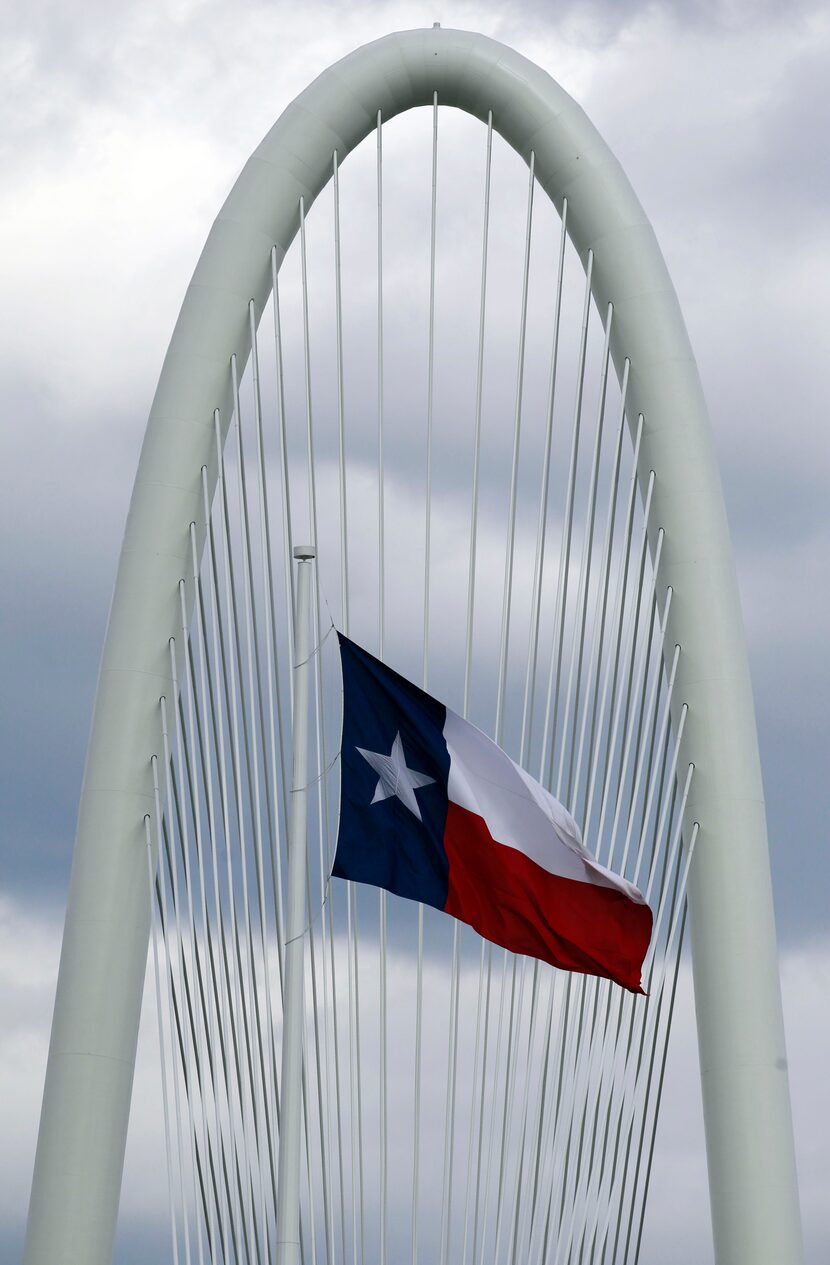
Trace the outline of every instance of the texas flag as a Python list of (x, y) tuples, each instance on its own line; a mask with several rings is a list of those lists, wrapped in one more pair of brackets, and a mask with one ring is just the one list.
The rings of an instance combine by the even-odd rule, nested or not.
[(578, 826), (565, 808), (477, 728), (339, 633), (344, 693), (340, 820), (333, 875), (373, 885), (444, 911), (474, 927), (483, 937), (512, 951), (540, 959), (560, 968), (610, 978), (633, 992), (641, 991), (641, 968), (651, 937), (652, 913), (637, 888), (598, 864), (583, 844)]

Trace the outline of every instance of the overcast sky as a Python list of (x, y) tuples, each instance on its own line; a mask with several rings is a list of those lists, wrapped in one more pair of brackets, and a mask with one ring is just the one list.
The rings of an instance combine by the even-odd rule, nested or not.
[[(830, 259), (830, 14), (820, 2), (578, 3), (443, 3), (265, 4), (204, 0), (119, 6), (99, 0), (7, 2), (0, 44), (0, 203), (2, 430), (2, 709), (0, 907), (0, 1258), (17, 1260), (22, 1242), (78, 794), (97, 667), (120, 540), (146, 416), (175, 316), (208, 229), (240, 167), (279, 113), (313, 76), (353, 48), (388, 31), (441, 22), (492, 34), (538, 62), (578, 99), (620, 159), (654, 224), (680, 297), (707, 392), (733, 533), (754, 679), (767, 798), (808, 1262), (830, 1258), (828, 1095), (830, 956), (827, 741), (830, 519), (826, 288)], [(653, 1192), (646, 1262), (711, 1260), (690, 993), (685, 976), (661, 1143), (665, 1160)], [(143, 1026), (136, 1095), (144, 1106), (132, 1128), (117, 1260), (128, 1265), (162, 1237), (165, 1218), (152, 1031)]]

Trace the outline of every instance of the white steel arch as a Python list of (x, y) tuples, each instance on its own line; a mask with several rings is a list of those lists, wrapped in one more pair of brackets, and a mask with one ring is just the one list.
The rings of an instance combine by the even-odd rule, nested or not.
[(703, 396), (679, 307), (652, 229), (619, 165), (582, 111), (546, 73), (505, 46), (478, 35), (435, 28), (392, 35), (360, 49), (324, 73), (288, 108), (250, 158), (213, 226), (183, 304), (153, 403), (134, 488), (103, 655), (82, 795), (29, 1219), (26, 1264), (110, 1260), (117, 1210), (149, 929), (144, 816), (153, 810), (152, 754), (157, 740), (159, 695), (174, 696), (168, 643), (180, 622), (179, 581), (190, 563), (190, 523), (205, 531), (200, 469), (207, 464), (215, 484), (214, 409), (226, 428), (232, 409), (227, 368), (232, 355), (242, 369), (251, 351), (248, 302), (259, 317), (270, 291), (272, 249), (281, 261), (297, 231), (297, 200), (307, 208), (329, 179), (333, 151), (342, 161), (378, 122), (438, 98), (486, 121), (525, 159), (558, 209), (567, 198), (567, 231), (583, 259), (592, 254), (591, 292), (601, 314), (613, 303), (611, 351), (619, 375), (629, 360), (629, 416), (645, 418), (638, 459), (641, 487), (656, 469), (653, 519), (665, 532), (659, 559), (660, 589), (673, 588), (666, 645), (682, 644), (676, 699), (689, 705), (682, 743), (697, 767), (686, 813), (686, 833), (700, 823), (689, 896), (715, 1251), (720, 1264), (797, 1265), (802, 1255), (763, 799), (752, 699), (729, 536)]

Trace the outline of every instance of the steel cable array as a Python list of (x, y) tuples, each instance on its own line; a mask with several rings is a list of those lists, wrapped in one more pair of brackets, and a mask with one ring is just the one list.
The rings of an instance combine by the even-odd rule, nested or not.
[[(329, 202), (322, 195), (309, 218), (300, 200), (297, 244), (281, 268), (272, 252), (271, 325), (246, 306), (253, 353), (245, 375), (228, 364), (234, 411), (225, 448), (214, 418), (218, 488), (209, 505), (207, 470), (193, 472), (201, 484), (205, 526), (189, 525), (189, 562), (179, 588), (181, 627), (170, 648), (176, 697), (160, 699), (154, 811), (146, 822), (154, 911), (153, 944), (174, 1261), (267, 1262), (273, 1258), (280, 1123), (285, 851), (290, 785), (294, 585), (289, 558), (297, 538), (316, 544), (308, 893), (305, 957), (303, 1261), (367, 1265), (401, 1259), (495, 1265), (638, 1261), (685, 922), (685, 881), (697, 831), (684, 817), (694, 767), (677, 767), (686, 711), (674, 688), (682, 647), (663, 644), (673, 594), (659, 583), (663, 534), (651, 518), (658, 471), (636, 478), (644, 419), (627, 414), (628, 360), (614, 373), (609, 349), (614, 306), (598, 314), (591, 301), (592, 254), (580, 261), (567, 240), (567, 203), (556, 212), (536, 185), (532, 152), (526, 188), (489, 121), (477, 171), (484, 197), (468, 213), (465, 247), (444, 247), (438, 210), (471, 190), (439, 165), (439, 101), (434, 97), (429, 144), (427, 287), (417, 302), (388, 238), (405, 239), (418, 214), (388, 175), (390, 150), (417, 143), (378, 121), (374, 162), (351, 181), (333, 153)], [(339, 626), (489, 731), (573, 810), (596, 857), (646, 889), (656, 918), (642, 996), (508, 954), (437, 912), (330, 878), (339, 791), (340, 686), (327, 597)], [(467, 260), (473, 321), (453, 324), (454, 281)], [(346, 211), (348, 194), (372, 189), (377, 219)], [(349, 264), (361, 233), (377, 277)]]

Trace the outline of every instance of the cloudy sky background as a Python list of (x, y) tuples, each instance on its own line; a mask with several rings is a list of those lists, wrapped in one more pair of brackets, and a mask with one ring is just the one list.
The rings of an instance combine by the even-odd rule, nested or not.
[[(439, 9), (408, 3), (297, 6), (213, 3), (145, 4), (131, 8), (65, 1), (20, 7), (0, 38), (2, 183), (0, 194), (4, 402), (2, 530), (3, 620), (0, 913), (0, 1258), (16, 1260), (22, 1243), (79, 786), (96, 671), (121, 534), (147, 411), (179, 304), (210, 224), (244, 160), (282, 109), (316, 73), (353, 48), (390, 30), (441, 23), (490, 33), (542, 64), (578, 99), (618, 155), (655, 226), (679, 293), (708, 396), (734, 538), (754, 677), (765, 774), (807, 1256), (815, 1264), (830, 1257), (828, 1094), (830, 959), (827, 742), (830, 541), (826, 286), (830, 256), (830, 175), (825, 144), (830, 105), (830, 18), (819, 3), (608, 3), (503, 5), (446, 3)], [(711, 1260), (690, 992), (685, 975), (660, 1144), (664, 1158), (653, 1189), (645, 1260)], [(144, 1024), (117, 1259), (126, 1265), (162, 1243), (165, 1200), (152, 1024)]]

